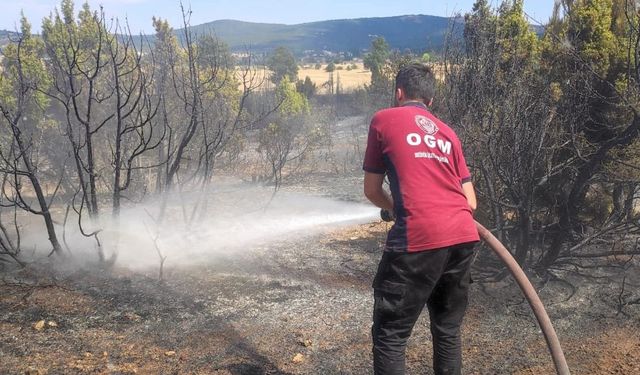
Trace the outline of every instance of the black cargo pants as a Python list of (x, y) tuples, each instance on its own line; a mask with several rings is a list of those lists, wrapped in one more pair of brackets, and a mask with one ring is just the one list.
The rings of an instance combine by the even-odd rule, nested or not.
[(470, 282), (470, 267), (473, 256), (473, 243), (456, 245), (451, 247), (414, 253), (402, 253), (384, 252), (373, 283), (374, 291), (374, 307), (372, 333), (373, 343), (374, 369), (376, 375), (397, 374), (405, 374), (405, 352), (406, 344), (414, 325), (425, 305), (428, 306), (433, 344), (433, 366), (435, 374), (460, 374), (462, 362), (460, 328), (467, 306), (468, 289)]

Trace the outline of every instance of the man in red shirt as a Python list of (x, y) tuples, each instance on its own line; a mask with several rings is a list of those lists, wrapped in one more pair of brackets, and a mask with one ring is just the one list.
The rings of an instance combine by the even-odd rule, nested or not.
[[(479, 239), (473, 218), (476, 202), (475, 194), (460, 142), (454, 131), (427, 110), (434, 97), (435, 78), (431, 70), (422, 64), (412, 64), (398, 71), (395, 91), (396, 107), (377, 112), (371, 121), (364, 163), (364, 193), (371, 202), (383, 209), (393, 211), (395, 222), (388, 234), (386, 246), (373, 283), (375, 300), (372, 331), (375, 374), (404, 374), (406, 342), (425, 304), (429, 310), (433, 347), (433, 366), (436, 374), (461, 374), (461, 350), (460, 327), (466, 310), (473, 246)], [(391, 196), (382, 188), (385, 174), (389, 177)]]

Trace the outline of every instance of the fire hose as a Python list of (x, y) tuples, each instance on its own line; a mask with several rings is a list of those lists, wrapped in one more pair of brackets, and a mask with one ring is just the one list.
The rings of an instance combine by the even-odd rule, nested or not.
[[(544, 336), (555, 366), (558, 375), (570, 375), (570, 371), (560, 344), (559, 340), (544, 306), (535, 289), (520, 266), (505, 246), (487, 229), (482, 225), (476, 221), (476, 225), (479, 235), (501, 260), (506, 266), (518, 284), (532, 309)], [(385, 221), (392, 221), (395, 219), (392, 212), (383, 209), (381, 212), (381, 218)]]
[(476, 221), (476, 226), (480, 236), (502, 261), (506, 266), (518, 284), (529, 303), (543, 333), (558, 375), (569, 375), (570, 371), (560, 344), (559, 340), (543, 304), (530, 281), (515, 259), (507, 249), (492, 233)]

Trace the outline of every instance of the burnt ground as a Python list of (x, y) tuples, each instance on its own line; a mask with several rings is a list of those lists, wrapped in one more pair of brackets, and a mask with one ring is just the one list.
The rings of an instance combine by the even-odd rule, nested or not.
[[(164, 282), (157, 281), (157, 270), (150, 270), (148, 274), (118, 268), (107, 270), (66, 265), (66, 271), (48, 271), (52, 265), (42, 264), (8, 274), (0, 285), (0, 374), (371, 374), (370, 327), (372, 292), (369, 286), (379, 258), (386, 229), (386, 224), (372, 223), (327, 232), (303, 239), (287, 240), (222, 256), (196, 267), (166, 269)], [(618, 312), (619, 287), (573, 278), (580, 287), (574, 295), (565, 282), (535, 280), (562, 342), (573, 374), (640, 374), (640, 308), (633, 304)], [(552, 374), (553, 366), (532, 314), (509, 277), (499, 282), (473, 284), (469, 311), (464, 326), (464, 365), (466, 374)], [(427, 316), (423, 313), (410, 342), (407, 357), (409, 374), (430, 374), (431, 347)]]

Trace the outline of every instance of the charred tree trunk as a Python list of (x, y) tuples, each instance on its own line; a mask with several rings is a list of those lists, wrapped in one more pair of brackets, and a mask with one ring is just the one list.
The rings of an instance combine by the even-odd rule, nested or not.
[[(22, 138), (22, 132), (18, 125), (23, 115), (19, 112), (11, 118), (8, 112), (3, 110), (4, 117), (10, 124), (12, 134), (19, 151), (18, 157), (22, 160), (25, 168), (25, 174), (32, 186), (38, 202), (39, 210), (33, 210), (21, 197), (20, 199), (24, 205), (24, 208), (43, 217), (49, 240), (53, 248), (53, 253), (62, 254), (62, 249), (57, 237), (52, 217), (49, 209), (49, 205), (47, 201), (35, 168), (30, 158), (30, 154)], [(19, 174), (17, 170), (13, 173)]]
[(556, 233), (549, 249), (542, 260), (542, 266), (546, 268), (554, 263), (560, 255), (566, 241), (571, 239), (578, 217), (580, 206), (584, 204), (585, 196), (589, 183), (596, 172), (598, 172), (607, 158), (609, 151), (616, 147), (627, 146), (638, 137), (640, 128), (640, 118), (636, 115), (620, 135), (603, 143), (587, 162), (586, 162), (578, 169), (578, 173), (566, 198), (566, 203), (560, 205), (560, 209), (558, 213), (559, 219), (558, 231)]

